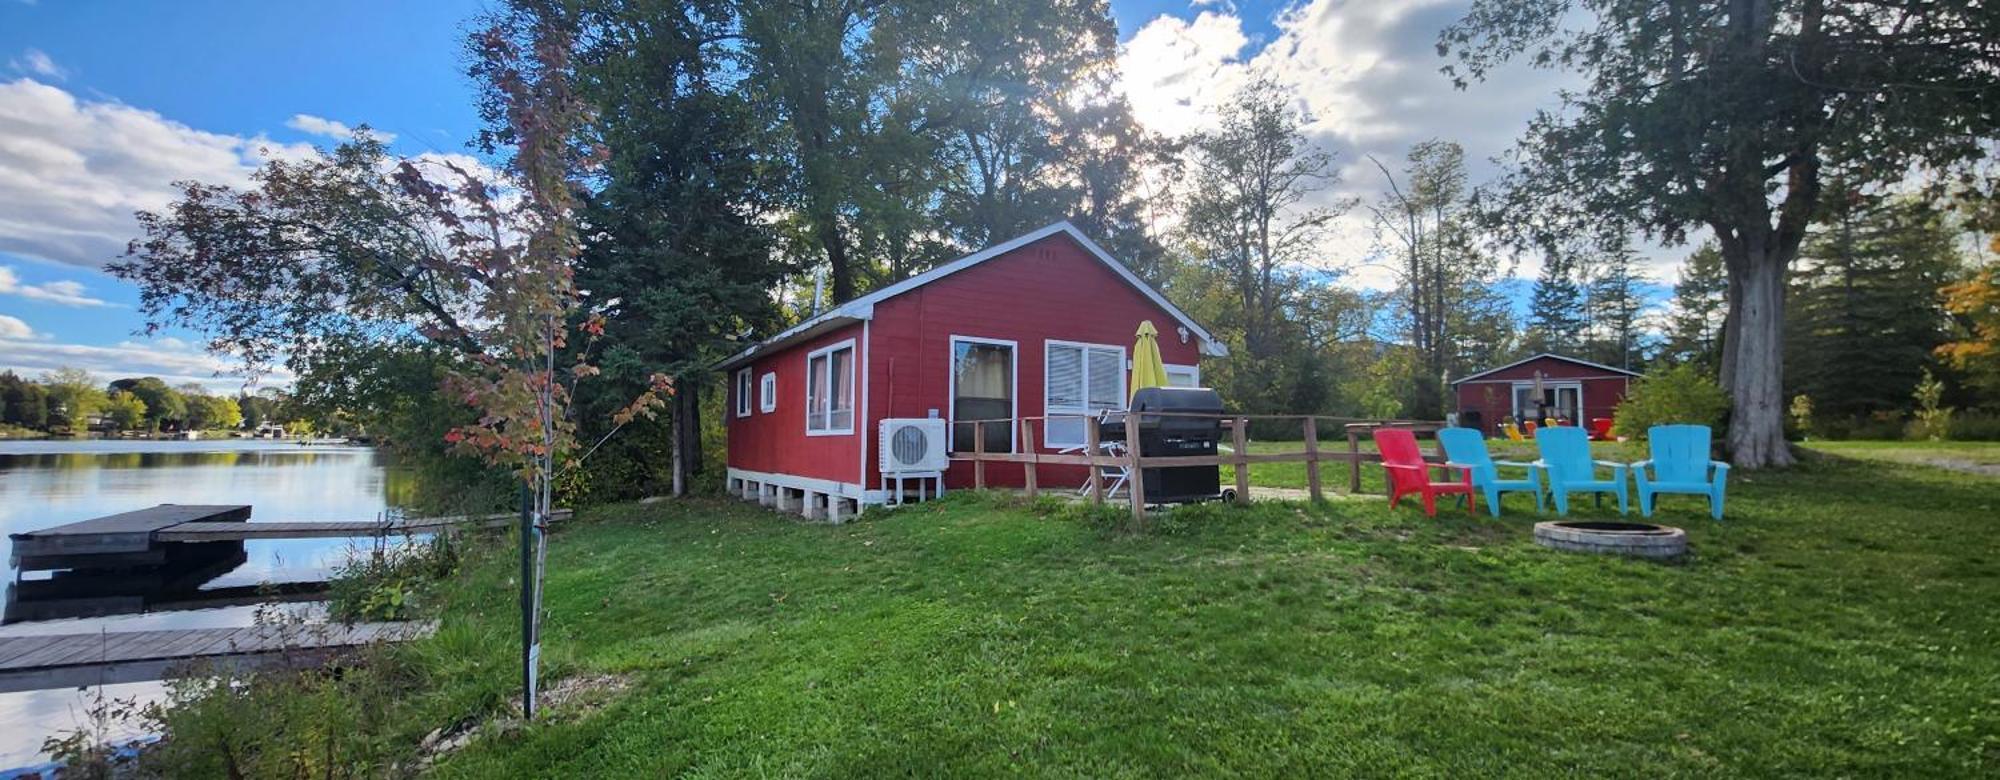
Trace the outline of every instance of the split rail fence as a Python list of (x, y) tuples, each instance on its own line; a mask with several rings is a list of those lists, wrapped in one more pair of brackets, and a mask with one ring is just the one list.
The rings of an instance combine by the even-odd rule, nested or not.
[[(1095, 504), (1106, 500), (1102, 469), (1123, 467), (1130, 476), (1126, 483), (1133, 524), (1143, 523), (1147, 503), (1142, 469), (1193, 466), (1235, 466), (1235, 502), (1246, 505), (1251, 500), (1250, 465), (1264, 463), (1305, 463), (1309, 497), (1318, 502), (1326, 495), (1321, 465), (1329, 462), (1347, 464), (1347, 493), (1360, 493), (1363, 464), (1381, 462), (1378, 452), (1361, 450), (1360, 442), (1376, 428), (1393, 427), (1431, 434), (1447, 424), (1437, 421), (1344, 418), (1302, 415), (1225, 415), (1167, 412), (1144, 412), (1124, 415), (1124, 454), (1102, 453), (1099, 427), (1095, 419), (1084, 419), (1085, 443), (1081, 453), (1040, 453), (1036, 449), (1035, 428), (1049, 417), (1029, 417), (955, 422), (973, 427), (973, 450), (952, 454), (951, 461), (971, 463), (975, 488), (986, 488), (986, 463), (1015, 463), (1023, 465), (1023, 489), (1030, 499), (1039, 495), (1038, 466), (1085, 466), (1089, 473), (1086, 491)], [(1233, 452), (1193, 456), (1146, 456), (1141, 450), (1140, 415), (1148, 416), (1214, 419), (1221, 423)], [(1302, 431), (1301, 452), (1250, 453), (1249, 423), (1262, 420), (1299, 422)], [(1015, 452), (988, 452), (986, 446), (987, 425), (1019, 426)], [(1341, 426), (1346, 438), (1345, 450), (1322, 450), (1318, 432), (1322, 420)], [(1442, 455), (1426, 454), (1426, 461), (1443, 463)], [(1064, 419), (1074, 419), (1076, 415), (1060, 415)]]

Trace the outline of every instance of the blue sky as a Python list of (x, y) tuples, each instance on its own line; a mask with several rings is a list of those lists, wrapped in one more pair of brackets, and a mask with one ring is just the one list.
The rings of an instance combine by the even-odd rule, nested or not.
[[(202, 354), (191, 333), (140, 338), (135, 289), (99, 271), (133, 234), (131, 210), (165, 206), (175, 179), (239, 182), (263, 154), (329, 143), (342, 127), (366, 123), (392, 137), (391, 148), (402, 154), (463, 153), (478, 124), (461, 64), (461, 34), (488, 3), (461, 0), (239, 3), (212, 2), (134, 3), (0, 0), (0, 367), (35, 374), (58, 365), (81, 365), (102, 375), (153, 374), (225, 388), (242, 382), (210, 376), (221, 363)], [(1430, 43), (1465, 0), (1304, 0), (1298, 4), (1140, 1), (1112, 3), (1121, 32), (1123, 81), (1142, 121), (1169, 135), (1198, 130), (1215, 103), (1254, 70), (1270, 73), (1294, 88), (1314, 120), (1311, 135), (1336, 155), (1346, 179), (1324, 197), (1370, 197), (1380, 186), (1367, 154), (1392, 161), (1414, 141), (1440, 134), (1465, 142), (1470, 160), (1481, 161), (1505, 148), (1535, 105), (1546, 105), (1560, 78), (1546, 73), (1512, 73), (1499, 88), (1456, 93), (1439, 75)], [(1355, 213), (1328, 252), (1330, 266), (1355, 266), (1347, 277), (1363, 285), (1384, 283), (1364, 261), (1370, 242), (1365, 220)], [(1475, 179), (1492, 172), (1475, 162)]]

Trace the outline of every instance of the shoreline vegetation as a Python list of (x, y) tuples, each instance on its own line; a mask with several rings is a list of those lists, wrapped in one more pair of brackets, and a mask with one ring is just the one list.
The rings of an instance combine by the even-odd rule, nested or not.
[[(972, 491), (835, 526), (807, 524), (729, 499), (698, 499), (593, 507), (556, 531), (550, 546), (543, 663), (547, 710), (535, 724), (519, 722), (515, 541), (505, 535), (463, 539), (443, 551), (367, 568), (347, 591), (355, 603), (440, 622), (431, 638), (376, 650), (337, 672), (264, 675), (244, 686), (186, 680), (156, 717), (168, 736), (146, 750), (140, 768), (170, 776), (424, 773), (442, 777), (675, 774), (983, 776), (1011, 772), (1090, 775), (1579, 774), (1981, 775), (2000, 764), (2000, 715), (1991, 707), (2000, 566), (1980, 538), (1998, 481), (1923, 465), (1808, 451), (1801, 467), (1733, 479), (1729, 520), (1715, 524), (1698, 505), (1669, 501), (1653, 519), (1687, 529), (1695, 555), (1679, 565), (1564, 554), (1533, 545), (1528, 497), (1509, 496), (1503, 518), (1388, 510), (1378, 496), (1313, 504), (1189, 505), (1158, 514), (1144, 534), (1120, 532), (1123, 512)], [(2000, 448), (1963, 445), (1952, 456), (2000, 461)], [(1272, 472), (1254, 482), (1288, 487), (1293, 475)]]

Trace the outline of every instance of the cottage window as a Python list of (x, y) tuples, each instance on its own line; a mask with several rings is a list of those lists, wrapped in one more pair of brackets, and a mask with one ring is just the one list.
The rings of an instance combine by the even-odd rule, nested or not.
[(1192, 388), (1201, 387), (1199, 367), (1194, 365), (1184, 365), (1166, 364), (1165, 369), (1169, 387), (1182, 388)]
[(1541, 395), (1536, 396), (1534, 382), (1513, 382), (1513, 412), (1517, 420), (1541, 423), (1545, 418), (1554, 417), (1573, 423), (1582, 419), (1582, 388), (1579, 382), (1544, 382)]
[(807, 431), (809, 435), (833, 435), (854, 433), (854, 342), (850, 340), (809, 353), (807, 367)]
[(1016, 343), (1009, 341), (960, 337), (951, 339), (952, 354), (951, 375), (951, 450), (955, 452), (973, 452), (978, 422), (984, 421), (985, 452), (1012, 452), (1014, 448), (1016, 368)]
[(1080, 447), (1085, 444), (1085, 425), (1101, 413), (1126, 408), (1125, 350), (1118, 346), (1049, 341), (1045, 343), (1045, 443), (1052, 448)]
[(751, 416), (751, 369), (746, 368), (737, 372), (735, 379), (735, 404), (736, 416), (740, 418)]
[(775, 373), (767, 372), (761, 376), (759, 391), (759, 405), (761, 413), (769, 413), (775, 411), (777, 402), (777, 378)]

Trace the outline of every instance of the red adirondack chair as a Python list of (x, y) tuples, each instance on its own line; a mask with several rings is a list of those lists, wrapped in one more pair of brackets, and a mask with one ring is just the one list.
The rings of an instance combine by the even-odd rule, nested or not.
[(1613, 437), (1611, 432), (1614, 422), (1612, 418), (1600, 418), (1591, 419), (1591, 439), (1599, 441), (1610, 441)]
[[(1424, 461), (1413, 432), (1405, 429), (1376, 428), (1372, 434), (1382, 458), (1390, 490), (1390, 505), (1393, 509), (1404, 495), (1421, 494), (1426, 516), (1436, 517), (1436, 496), (1442, 494), (1461, 494), (1465, 496), (1468, 513), (1474, 513), (1476, 500), (1473, 490), (1472, 466), (1459, 464), (1435, 464)], [(1459, 481), (1432, 482), (1429, 477), (1430, 469), (1459, 470)]]

